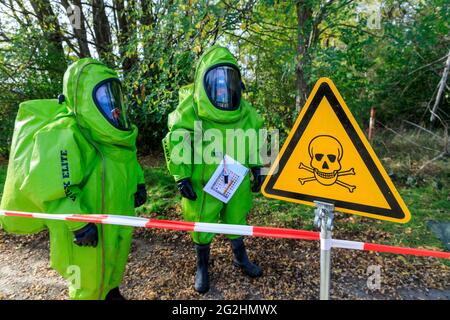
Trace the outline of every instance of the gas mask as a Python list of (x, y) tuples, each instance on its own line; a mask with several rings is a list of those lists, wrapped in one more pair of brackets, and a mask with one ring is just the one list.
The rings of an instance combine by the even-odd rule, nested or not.
[(227, 110), (231, 111), (239, 108), (240, 104), (243, 87), (239, 70), (234, 65), (219, 65), (213, 67), (207, 71), (204, 77), (204, 87), (208, 97), (212, 104), (217, 108), (221, 110)]
[(93, 99), (97, 107), (105, 118), (115, 127), (122, 130), (130, 130), (131, 128), (130, 124), (127, 118), (126, 109), (123, 102), (122, 95), (121, 85), (120, 81), (116, 78), (111, 78), (103, 81), (96, 85), (93, 91)]

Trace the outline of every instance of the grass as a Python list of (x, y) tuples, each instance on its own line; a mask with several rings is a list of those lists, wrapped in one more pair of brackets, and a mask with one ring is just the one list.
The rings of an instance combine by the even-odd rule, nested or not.
[[(398, 188), (412, 215), (410, 222), (406, 224), (401, 224), (369, 219), (351, 215), (338, 214), (336, 218), (336, 229), (346, 232), (350, 232), (356, 236), (360, 233), (364, 233), (369, 228), (375, 228), (389, 233), (394, 236), (389, 239), (392, 245), (406, 245), (414, 247), (443, 248), (442, 244), (427, 227), (427, 221), (431, 220), (438, 221), (450, 221), (450, 202), (447, 198), (448, 190), (445, 186), (438, 190), (432, 182), (424, 186)], [(256, 225), (263, 225), (312, 230), (314, 214), (312, 207), (265, 198), (260, 193), (254, 196), (254, 206), (252, 210), (250, 223)], [(173, 179), (168, 173), (166, 167), (144, 167), (145, 178), (149, 199), (144, 206), (137, 209), (139, 214), (151, 215), (160, 218), (173, 217), (173, 211), (180, 211), (179, 205), (180, 197)], [(3, 186), (6, 175), (6, 165), (0, 165), (0, 195), (3, 190)]]
[[(400, 193), (411, 213), (412, 219), (406, 224), (401, 224), (340, 213), (336, 214), (334, 234), (341, 234), (343, 239), (372, 242), (377, 243), (435, 250), (446, 250), (443, 244), (426, 225), (429, 220), (438, 221), (450, 221), (450, 202), (447, 198), (449, 193), (448, 185), (437, 187), (435, 181), (443, 179), (439, 175), (431, 179), (422, 181), (421, 186), (408, 186), (398, 182), (396, 184)], [(314, 208), (308, 206), (266, 198), (260, 194), (254, 196), (254, 206), (250, 214), (249, 224), (254, 225), (280, 227), (309, 230), (313, 230)], [(182, 219), (180, 204), (180, 197), (173, 180), (163, 165), (156, 167), (144, 167), (149, 198), (145, 205), (138, 209), (140, 213), (163, 219)], [(446, 265), (450, 266), (449, 261), (440, 261)]]
[[(353, 215), (337, 214), (335, 226), (337, 230), (354, 235), (354, 241), (370, 229), (389, 233), (387, 244), (438, 249), (442, 251), (444, 247), (440, 240), (426, 227), (429, 220), (440, 221), (450, 221), (450, 201), (447, 200), (448, 192), (447, 186), (436, 187), (432, 180), (422, 185), (414, 187), (403, 186), (398, 189), (400, 193), (410, 210), (412, 217), (409, 223), (401, 224), (365, 218)], [(312, 207), (265, 198), (260, 193), (254, 196), (254, 206), (250, 215), (249, 224), (313, 230), (314, 209)], [(180, 198), (174, 182), (165, 167), (148, 167), (144, 169), (150, 200), (138, 210), (142, 213), (162, 218), (174, 218), (173, 211), (177, 212), (177, 218), (181, 219), (179, 206)], [(383, 243), (383, 239), (373, 239), (373, 241)]]
[(3, 193), (4, 183), (6, 176), (7, 166), (1, 163), (0, 164), (0, 199)]
[(166, 213), (174, 207), (179, 202), (180, 198), (173, 178), (168, 173), (166, 167), (144, 167), (144, 173), (147, 190), (150, 199), (141, 207), (137, 209), (139, 214), (155, 215), (159, 218), (167, 218)]
[[(427, 222), (431, 220), (438, 221), (450, 221), (449, 183), (450, 165), (447, 158), (431, 165), (428, 169), (416, 175), (415, 171), (423, 161), (418, 157), (417, 153), (405, 152), (406, 147), (402, 146), (398, 152), (391, 152), (399, 145), (392, 145), (384, 143), (383, 148), (391, 150), (389, 154), (382, 150), (376, 150), (388, 172), (395, 172), (392, 176), (395, 184), (413, 216), (408, 224), (400, 224), (337, 213), (335, 221), (335, 231), (346, 235), (349, 240), (362, 240), (372, 235), (374, 239), (368, 239), (372, 242), (440, 250), (444, 249), (442, 242), (428, 229)], [(180, 205), (180, 197), (173, 179), (168, 173), (163, 160), (154, 156), (149, 159), (143, 159), (145, 177), (149, 198), (146, 204), (138, 209), (138, 214), (164, 219), (182, 219)], [(260, 193), (254, 197), (254, 206), (250, 214), (250, 224), (312, 230), (314, 214), (312, 207), (265, 198)], [(6, 165), (0, 163), (0, 197), (3, 190), (3, 185), (6, 175)], [(384, 136), (384, 141), (395, 141)]]
[[(419, 132), (404, 129), (395, 134), (389, 131), (378, 132), (373, 144), (375, 150), (409, 209), (413, 218), (406, 224), (401, 224), (338, 213), (335, 220), (335, 233), (343, 234), (350, 240), (366, 240), (379, 243), (441, 250), (445, 249), (443, 244), (430, 230), (427, 226), (428, 221), (450, 221), (450, 162), (447, 158), (431, 163), (423, 170), (419, 169), (422, 165), (435, 156), (434, 152), (443, 148), (442, 141), (433, 136)], [(260, 194), (255, 196), (253, 209), (250, 214), (250, 224), (254, 225), (283, 227), (309, 230), (313, 230), (314, 208), (307, 206), (265, 198)], [(146, 167), (145, 172), (150, 199), (142, 211), (153, 214), (172, 215), (171, 211), (177, 212), (176, 218), (181, 218), (179, 205), (180, 199), (173, 180), (169, 175), (165, 167), (164, 161), (157, 161), (157, 167)], [(151, 163), (155, 161), (146, 161)]]

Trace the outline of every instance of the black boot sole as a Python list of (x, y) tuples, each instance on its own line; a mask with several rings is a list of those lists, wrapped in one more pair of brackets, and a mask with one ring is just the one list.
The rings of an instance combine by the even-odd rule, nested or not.
[(245, 271), (245, 267), (242, 266), (242, 265), (235, 261), (233, 261), (233, 265), (241, 270), (243, 273), (251, 278), (258, 278), (262, 276), (263, 275), (263, 271), (261, 269), (261, 273), (256, 275), (250, 274)]
[(208, 292), (209, 292), (210, 288), (207, 288), (203, 290), (198, 289), (194, 287), (194, 290), (200, 294), (204, 294)]
[(201, 294), (205, 294), (206, 293), (210, 290), (210, 286), (208, 285), (207, 287), (203, 288), (199, 288), (195, 287), (195, 284), (194, 286), (194, 290), (199, 293)]
[(202, 294), (203, 294), (209, 291), (210, 289), (209, 276), (206, 284), (208, 285), (204, 287), (197, 288), (195, 284), (194, 285), (194, 290), (199, 293)]

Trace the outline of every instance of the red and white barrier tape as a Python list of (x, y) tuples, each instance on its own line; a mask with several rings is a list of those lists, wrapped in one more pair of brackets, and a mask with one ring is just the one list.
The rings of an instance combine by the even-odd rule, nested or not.
[[(112, 215), (64, 214), (50, 214), (23, 212), (4, 210), (0, 210), (0, 216), (30, 218), (84, 222), (150, 228), (215, 233), (237, 235), (260, 237), (279, 238), (305, 240), (320, 240), (320, 233), (311, 231), (279, 228), (238, 225), (211, 223), (179, 221), (150, 219), (139, 217)], [(385, 252), (397, 254), (435, 257), (438, 258), (450, 259), (450, 252), (435, 251), (423, 249), (418, 249), (384, 245), (337, 239), (331, 239), (331, 244), (321, 240), (322, 244), (328, 247), (369, 251)]]

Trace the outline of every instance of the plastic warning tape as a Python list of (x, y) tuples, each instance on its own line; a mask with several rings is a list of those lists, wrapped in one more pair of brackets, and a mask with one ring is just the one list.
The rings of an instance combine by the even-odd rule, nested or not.
[[(252, 226), (226, 224), (195, 222), (150, 219), (138, 217), (114, 215), (64, 214), (52, 214), (24, 212), (4, 210), (0, 210), (0, 216), (30, 218), (83, 222), (149, 228), (215, 233), (247, 236), (290, 239), (305, 240), (321, 240), (319, 232), (292, 229)], [(435, 251), (423, 249), (419, 249), (360, 242), (347, 240), (331, 239), (331, 248), (338, 248), (368, 251), (384, 252), (398, 254), (435, 257), (438, 258), (450, 259), (450, 252)]]

